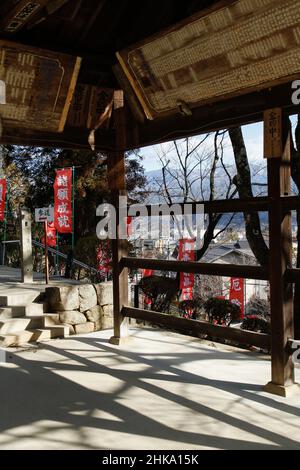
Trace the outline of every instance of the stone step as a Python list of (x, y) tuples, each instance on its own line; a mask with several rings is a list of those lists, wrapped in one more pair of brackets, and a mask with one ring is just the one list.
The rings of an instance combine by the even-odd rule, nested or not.
[(25, 306), (31, 304), (40, 294), (38, 291), (34, 290), (27, 290), (23, 289), (23, 290), (19, 289), (15, 290), (12, 289), (11, 291), (4, 295), (0, 295), (0, 305), (1, 307), (12, 306)]
[(50, 326), (44, 329), (45, 330), (50, 330), (51, 334), (51, 339), (61, 337), (61, 338), (68, 337), (70, 333), (70, 331), (69, 326), (65, 325), (53, 325), (55, 326)]
[(0, 321), (13, 318), (18, 318), (26, 316), (39, 316), (43, 314), (46, 309), (45, 305), (43, 304), (37, 303), (33, 303), (26, 306), (14, 306), (0, 307)]
[(0, 333), (1, 335), (12, 334), (20, 332), (29, 328), (31, 320), (32, 319), (24, 317), (22, 318), (13, 318), (0, 322)]
[[(13, 315), (12, 307), (0, 307), (0, 322), (4, 322), (2, 321), (9, 319), (14, 318), (14, 313)], [(17, 314), (16, 316), (18, 316)]]
[(10, 334), (0, 335), (0, 344), (2, 347), (6, 347), (17, 346), (25, 344), (31, 341), (34, 334), (30, 331), (20, 331), (13, 334)]
[(40, 328), (45, 328), (59, 325), (61, 326), (59, 319), (59, 314), (45, 314), (41, 315), (33, 315), (31, 316), (27, 315), (20, 318), (10, 318), (0, 322), (0, 334), (8, 334), (18, 332), (22, 330), (28, 330)]
[(23, 345), (30, 342), (39, 342), (48, 341), (55, 338), (69, 336), (69, 328), (66, 326), (60, 326), (52, 326), (48, 328), (41, 329), (27, 330), (16, 332), (12, 334), (6, 334), (0, 335), (0, 345), (3, 347), (13, 347)]
[(44, 304), (40, 303), (29, 303), (31, 304), (20, 306), (12, 306), (12, 312), (14, 317), (29, 316), (39, 316), (43, 314), (45, 310), (45, 308)]
[(45, 328), (55, 326), (62, 326), (60, 322), (59, 315), (60, 314), (54, 314), (46, 313), (42, 315), (25, 315), (27, 316), (25, 317), (30, 319), (29, 329), (35, 328)]

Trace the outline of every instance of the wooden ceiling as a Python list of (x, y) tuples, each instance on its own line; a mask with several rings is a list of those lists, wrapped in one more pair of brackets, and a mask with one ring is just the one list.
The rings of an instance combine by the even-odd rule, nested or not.
[[(235, 0), (192, 0), (188, 1), (160, 0), (1, 0), (0, 9), (0, 39), (7, 40), (38, 48), (81, 57), (82, 61), (78, 79), (79, 83), (114, 89), (121, 87), (114, 72), (117, 52), (183, 20), (200, 11), (216, 5), (224, 6)], [(263, 91), (194, 109), (192, 116), (175, 115), (151, 121), (140, 122), (135, 113), (128, 112), (128, 132), (127, 147), (131, 148), (219, 128), (260, 119), (264, 110), (274, 105), (286, 107), (289, 112), (295, 111), (291, 103), (290, 84), (284, 84)], [(5, 125), (2, 134), (2, 142), (51, 146), (72, 147), (87, 147), (89, 130), (84, 128), (76, 129), (67, 124), (63, 133), (31, 130), (24, 128), (18, 129)], [(96, 145), (99, 149), (106, 150), (113, 148), (114, 132), (112, 128), (97, 131)]]
[(185, 1), (163, 0), (42, 0), (35, 2), (24, 1), (23, 3), (41, 3), (41, 7), (32, 14), (19, 30), (10, 32), (4, 29), (11, 19), (10, 13), (13, 4), (19, 5), (23, 0), (1, 0), (0, 13), (0, 33), (1, 37), (37, 47), (66, 53), (83, 58), (79, 80), (83, 82), (112, 88), (118, 86), (111, 68), (116, 61), (116, 52), (144, 38), (189, 16), (199, 10), (218, 2), (212, 0), (199, 0)]

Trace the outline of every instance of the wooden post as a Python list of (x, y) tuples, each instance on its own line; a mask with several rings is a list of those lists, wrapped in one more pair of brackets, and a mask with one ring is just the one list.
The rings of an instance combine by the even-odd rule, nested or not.
[(48, 247), (47, 233), (48, 231), (48, 223), (46, 219), (44, 222), (45, 240), (45, 280), (46, 284), (49, 284), (49, 264)]
[(293, 289), (292, 284), (285, 282), (286, 269), (292, 266), (292, 246), (291, 213), (284, 210), (279, 197), (289, 195), (291, 183), (290, 150), (290, 131), (283, 122), (281, 109), (266, 111), (264, 118), (265, 130), (265, 156), (268, 160), (268, 185), (270, 202), (269, 221), (269, 233), (270, 255), (269, 261), (270, 281), (271, 334), (271, 363), (272, 377), (270, 382), (263, 388), (267, 391), (285, 397), (294, 383), (294, 366), (289, 349), (288, 340), (293, 337)]
[(110, 339), (110, 343), (119, 345), (128, 339), (128, 319), (123, 317), (121, 313), (122, 307), (128, 304), (128, 269), (121, 269), (120, 264), (120, 259), (127, 254), (126, 249), (126, 240), (119, 239), (120, 223), (119, 208), (119, 196), (126, 196), (125, 167), (125, 163), (124, 150), (126, 146), (126, 135), (123, 90), (114, 91), (114, 113), (116, 132), (116, 142), (115, 151), (108, 156), (108, 182), (111, 193), (111, 202), (114, 206), (116, 210), (116, 217), (117, 227), (116, 232), (117, 238), (112, 240), (112, 258), (113, 280), (114, 325), (114, 334)]
[(32, 250), (31, 222), (31, 214), (29, 210), (25, 208), (20, 208), (21, 228), (21, 282), (26, 283), (33, 283), (33, 273)]

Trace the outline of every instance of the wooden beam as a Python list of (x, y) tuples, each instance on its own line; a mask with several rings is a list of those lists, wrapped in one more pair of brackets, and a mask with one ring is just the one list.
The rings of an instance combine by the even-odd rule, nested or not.
[(293, 283), (300, 283), (300, 268), (288, 268), (286, 272), (285, 278), (286, 282)]
[(117, 226), (116, 235), (116, 239), (111, 240), (112, 248), (113, 292), (114, 318), (114, 335), (110, 338), (110, 342), (117, 345), (126, 340), (128, 335), (128, 321), (122, 313), (122, 307), (128, 304), (128, 270), (121, 267), (120, 262), (123, 256), (127, 255), (126, 240), (119, 239), (120, 224), (119, 205), (119, 196), (126, 194), (125, 170), (125, 165), (124, 148), (126, 144), (125, 117), (123, 92), (119, 90), (114, 93), (114, 113), (116, 132), (116, 137), (115, 150), (108, 155), (108, 182), (111, 193), (111, 202), (114, 206), (116, 210)]
[(0, 31), (10, 34), (14, 34), (21, 29), (44, 7), (51, 1), (47, 0), (37, 0), (33, 1), (27, 0), (20, 0), (17, 2), (10, 2), (12, 5), (9, 11), (6, 11), (6, 14), (1, 18), (0, 27)]
[[(223, 103), (203, 107), (193, 110), (193, 117), (184, 117), (179, 114), (174, 117), (145, 122), (144, 124), (139, 123), (127, 110), (126, 115), (126, 150), (162, 142), (176, 138), (208, 132), (236, 125), (240, 125), (263, 120), (263, 111), (273, 105), (278, 104), (289, 112), (297, 113), (297, 108), (291, 104), (291, 83), (283, 87), (279, 87), (259, 93), (249, 95)], [(1, 142), (19, 145), (35, 145), (66, 148), (90, 148), (88, 141), (88, 130), (81, 128), (73, 129), (66, 125), (64, 131), (61, 135), (51, 132), (30, 130), (25, 128), (18, 128), (7, 122), (4, 126), (3, 135)], [(114, 151), (114, 131), (109, 129), (105, 131), (97, 130), (95, 137), (97, 150)], [(222, 203), (216, 202), (216, 206)]]
[(264, 349), (270, 349), (270, 336), (265, 334), (257, 333), (236, 328), (213, 325), (207, 322), (199, 321), (176, 317), (172, 315), (160, 313), (154, 311), (146, 310), (125, 306), (122, 310), (123, 315), (127, 317), (146, 321), (163, 326), (172, 330), (176, 329), (192, 336), (200, 337), (199, 335), (203, 334), (220, 339), (228, 340), (243, 344), (255, 346)]
[(142, 109), (130, 84), (127, 80), (121, 67), (117, 64), (113, 67), (113, 71), (120, 86), (124, 91), (130, 110), (136, 121), (142, 123), (145, 121), (145, 115)]
[(101, 12), (105, 5), (107, 1), (108, 0), (98, 0), (98, 4), (95, 8), (92, 15), (90, 17), (89, 21), (85, 25), (83, 29), (78, 36), (77, 40), (76, 41), (76, 45), (80, 45), (86, 38), (92, 29)]
[[(268, 182), (270, 202), (269, 223), (269, 233), (270, 255), (269, 262), (270, 284), (271, 330), (271, 343), (272, 379), (264, 388), (268, 391), (282, 395), (286, 394), (286, 388), (294, 383), (294, 366), (288, 345), (289, 338), (293, 338), (293, 292), (292, 285), (285, 281), (286, 270), (292, 267), (292, 248), (291, 213), (283, 210), (280, 197), (290, 195), (291, 174), (290, 161), (290, 132), (285, 122), (281, 134), (283, 153), (280, 158), (268, 158)], [(268, 117), (270, 113), (266, 113), (266, 126), (269, 126)]]
[(200, 274), (229, 277), (238, 277), (248, 279), (269, 280), (268, 271), (265, 267), (257, 266), (240, 265), (224, 264), (180, 261), (164, 260), (142, 258), (124, 257), (121, 260), (120, 265), (125, 268), (134, 269), (147, 269), (174, 272), (180, 272)]
[[(0, 144), (7, 144), (25, 146), (35, 146), (55, 148), (80, 149), (90, 149), (90, 145), (88, 143), (88, 139), (90, 131), (87, 129), (70, 128), (66, 127), (62, 133), (36, 131), (31, 129), (21, 128), (16, 128), (5, 124), (3, 128), (2, 136), (0, 136)], [(97, 130), (96, 150), (104, 152), (111, 152), (114, 150), (115, 140), (115, 134), (114, 130), (111, 129), (107, 130)]]
[(244, 96), (229, 99), (225, 101), (199, 107), (192, 110), (192, 116), (184, 116), (178, 113), (168, 117), (146, 122), (145, 124), (138, 123), (138, 132), (130, 133), (130, 127), (127, 138), (127, 149), (136, 148), (182, 138), (189, 136), (202, 134), (232, 127), (256, 122), (263, 121), (263, 112), (268, 109), (274, 107), (279, 106), (291, 114), (298, 113), (298, 107), (292, 104), (291, 99), (291, 82), (270, 88), (266, 90), (250, 93)]
[[(261, 212), (267, 212), (269, 209), (269, 199), (266, 197), (254, 197), (256, 198), (242, 199), (227, 199), (211, 201), (196, 201), (184, 203), (175, 203), (181, 206), (183, 210), (186, 205), (191, 206), (192, 213), (195, 214), (197, 213), (197, 208), (202, 205), (204, 210), (204, 213), (207, 214), (211, 213), (214, 214), (218, 213), (222, 214), (229, 213), (239, 213), (248, 210), (248, 211), (253, 210)], [(152, 205), (147, 205), (146, 207), (149, 214), (152, 212), (155, 206), (158, 213), (158, 206)], [(295, 205), (296, 202), (292, 199), (291, 204)], [(160, 205), (164, 207), (168, 204), (164, 203)], [(299, 205), (300, 203), (300, 197), (299, 199)]]

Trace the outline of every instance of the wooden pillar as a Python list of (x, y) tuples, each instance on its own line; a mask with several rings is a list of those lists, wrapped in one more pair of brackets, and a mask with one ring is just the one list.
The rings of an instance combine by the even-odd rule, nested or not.
[(126, 144), (126, 137), (125, 118), (123, 90), (118, 90), (114, 92), (114, 115), (116, 131), (116, 140), (115, 151), (108, 156), (108, 182), (111, 193), (111, 202), (114, 206), (116, 210), (116, 214), (117, 230), (116, 229), (117, 238), (112, 240), (112, 258), (113, 280), (114, 327), (114, 334), (110, 339), (110, 343), (119, 345), (128, 339), (128, 319), (123, 317), (121, 312), (123, 305), (128, 305), (128, 269), (120, 269), (120, 259), (127, 255), (126, 244), (126, 240), (119, 239), (119, 218), (119, 196), (126, 196), (125, 163), (124, 151)]
[(268, 186), (270, 202), (269, 219), (269, 233), (270, 255), (269, 261), (270, 279), (271, 338), (271, 380), (265, 387), (266, 391), (285, 397), (294, 383), (294, 366), (289, 349), (288, 339), (293, 337), (293, 286), (285, 281), (285, 273), (287, 268), (292, 266), (292, 246), (291, 213), (283, 210), (280, 197), (290, 195), (291, 178), (290, 155), (290, 133), (282, 118), (282, 111), (280, 107), (266, 112), (264, 117), (265, 131), (264, 135), (265, 143), (265, 156), (268, 160)]

